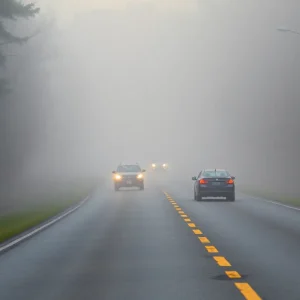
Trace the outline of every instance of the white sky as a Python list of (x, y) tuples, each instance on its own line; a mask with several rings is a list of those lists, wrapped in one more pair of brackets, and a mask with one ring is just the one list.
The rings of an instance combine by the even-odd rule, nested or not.
[[(54, 12), (57, 16), (61, 22), (68, 21), (76, 14), (82, 12), (86, 12), (97, 9), (123, 9), (127, 7), (130, 3), (137, 2), (146, 2), (155, 3), (159, 9), (165, 9), (169, 10), (173, 9), (188, 10), (193, 10), (197, 9), (197, 0), (36, 0), (37, 5), (41, 7), (42, 9), (47, 11), (50, 10)], [(23, 2), (31, 2), (31, 0), (27, 0)]]

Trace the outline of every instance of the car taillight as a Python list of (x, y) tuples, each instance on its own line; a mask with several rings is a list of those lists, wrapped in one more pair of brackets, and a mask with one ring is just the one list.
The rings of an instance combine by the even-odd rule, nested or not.
[(227, 184), (234, 184), (234, 180), (233, 179), (229, 179), (227, 182)]
[(208, 182), (208, 181), (204, 179), (200, 179), (199, 182), (201, 184), (207, 184)]

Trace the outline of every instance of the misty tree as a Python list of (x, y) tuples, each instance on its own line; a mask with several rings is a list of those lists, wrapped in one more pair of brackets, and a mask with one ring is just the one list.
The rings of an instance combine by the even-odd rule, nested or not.
[[(32, 3), (28, 4), (24, 4), (19, 1), (15, 0), (1, 0), (0, 3), (0, 65), (2, 68), (4, 67), (5, 59), (7, 55), (3, 49), (6, 45), (11, 44), (21, 44), (29, 40), (33, 35), (23, 37), (17, 36), (10, 32), (7, 28), (5, 22), (10, 21), (15, 21), (19, 18), (24, 18), (26, 19), (34, 17), (40, 10)], [(8, 90), (7, 82), (3, 76), (0, 80), (0, 97), (4, 95)]]
[[(11, 76), (12, 70), (11, 61), (15, 61), (19, 66), (26, 58), (19, 55), (12, 60), (7, 59), (11, 56), (15, 56), (16, 52), (12, 53), (16, 47), (25, 43), (31, 38), (36, 35), (31, 32), (26, 32), (26, 27), (20, 31), (20, 21), (23, 19), (26, 24), (29, 19), (34, 17), (39, 13), (39, 9), (33, 4), (24, 4), (17, 0), (0, 0), (0, 101), (0, 178), (0, 211), (3, 211), (3, 207), (10, 205), (10, 200), (8, 196), (9, 192), (14, 190), (11, 185), (17, 172), (17, 167), (20, 163), (20, 153), (28, 146), (19, 137), (23, 135), (20, 129), (27, 127), (21, 123), (16, 112), (20, 110), (22, 103), (28, 105), (28, 98), (19, 93), (14, 94), (16, 88), (16, 84), (11, 84), (15, 77)], [(23, 101), (18, 101), (21, 96)]]

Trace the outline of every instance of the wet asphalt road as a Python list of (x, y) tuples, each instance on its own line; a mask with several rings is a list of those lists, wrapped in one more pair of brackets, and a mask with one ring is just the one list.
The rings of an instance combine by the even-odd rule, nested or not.
[[(192, 183), (168, 182), (164, 184), (148, 184), (144, 191), (125, 191), (115, 192), (110, 188), (99, 188), (84, 206), (69, 216), (39, 234), (0, 256), (0, 300), (30, 300), (125, 299), (165, 300), (170, 299), (236, 300), (235, 299), (300, 300), (300, 261), (300, 211), (294, 210), (239, 194), (235, 203), (215, 201), (195, 202), (192, 198)], [(227, 262), (232, 266), (220, 266)], [(240, 274), (241, 278), (229, 278)]]

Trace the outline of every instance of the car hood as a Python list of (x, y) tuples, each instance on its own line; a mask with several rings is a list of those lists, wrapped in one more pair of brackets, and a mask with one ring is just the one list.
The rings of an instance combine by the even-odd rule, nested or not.
[(124, 176), (125, 174), (125, 176), (128, 175), (134, 175), (132, 176), (140, 174), (143, 172), (118, 172), (117, 174)]

